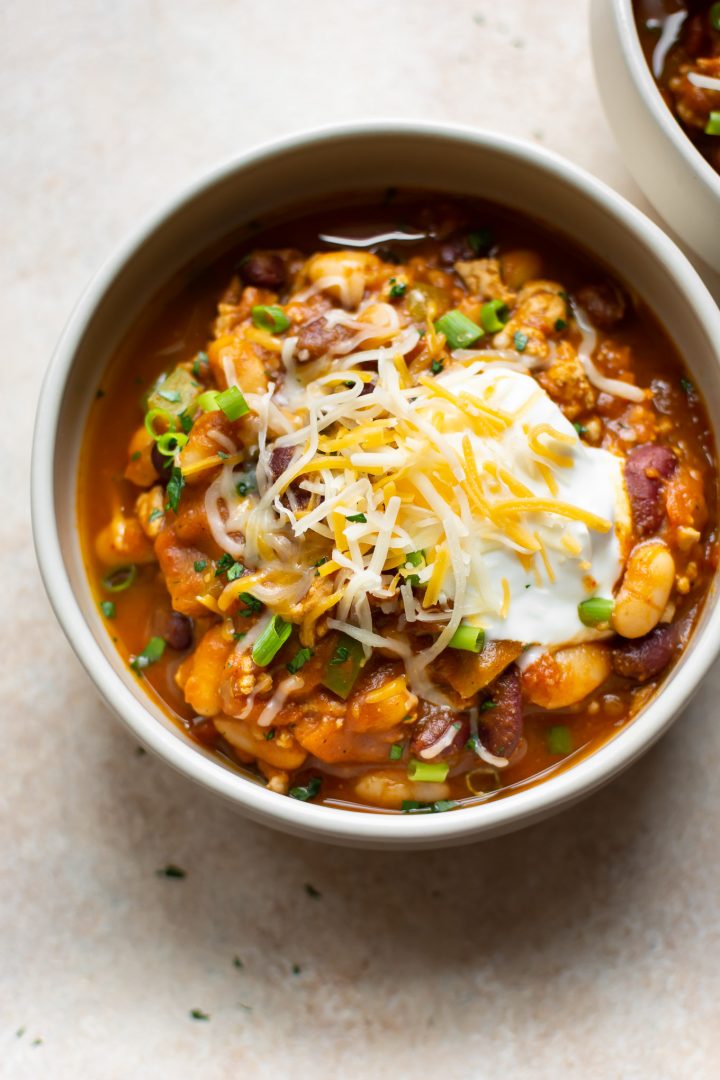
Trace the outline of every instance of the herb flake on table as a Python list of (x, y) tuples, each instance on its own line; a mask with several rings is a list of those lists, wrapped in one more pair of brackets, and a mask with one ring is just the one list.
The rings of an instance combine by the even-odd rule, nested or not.
[(163, 868), (156, 870), (156, 875), (160, 877), (164, 877), (176, 879), (185, 879), (188, 873), (183, 869), (174, 864), (168, 864)]

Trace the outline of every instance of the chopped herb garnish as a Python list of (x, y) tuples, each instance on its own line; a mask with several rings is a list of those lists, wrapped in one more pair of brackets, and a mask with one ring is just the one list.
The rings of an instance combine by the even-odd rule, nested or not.
[(136, 461), (140, 459), (142, 455), (140, 451), (135, 451), (130, 457), (130, 461)]
[(245, 496), (248, 492), (257, 490), (257, 485), (255, 476), (251, 473), (244, 473), (236, 483), (236, 491), (238, 495)]
[(294, 674), (298, 671), (311, 659), (314, 654), (313, 650), (307, 647), (302, 647), (286, 665), (287, 670), (292, 674)]
[(438, 360), (434, 360), (431, 362), (430, 369), (432, 374), (436, 375), (442, 372), (444, 368), (443, 362)]
[(203, 373), (203, 367), (207, 367), (209, 364), (209, 360), (208, 355), (203, 351), (199, 351), (192, 365), (192, 374), (196, 377), (200, 377)]
[(488, 711), (496, 708), (498, 703), (491, 699), (486, 699), (480, 706), (480, 711)]
[(166, 643), (162, 637), (156, 636), (150, 638), (148, 643), (140, 654), (131, 658), (130, 665), (135, 672), (139, 674), (149, 666), (159, 661), (164, 654)]
[(249, 407), (242, 393), (238, 387), (234, 385), (226, 390), (216, 395), (216, 402), (217, 406), (226, 416), (229, 420), (234, 421), (245, 415), (249, 411)]
[(100, 608), (104, 617), (108, 619), (114, 618), (116, 614), (116, 606), (114, 602), (110, 601), (102, 601), (100, 604)]
[(270, 621), (252, 648), (252, 658), (255, 664), (261, 667), (267, 666), (276, 655), (288, 639), (292, 631), (292, 624), (284, 620), (278, 615), (273, 615)]
[(554, 326), (556, 331), (561, 332), (567, 329), (568, 325), (567, 321), (559, 317), (555, 322)]
[(694, 387), (691, 381), (684, 377), (680, 377), (680, 385), (685, 394), (688, 395), (692, 394), (694, 391)]
[(570, 730), (567, 726), (561, 725), (550, 727), (546, 734), (546, 739), (548, 750), (552, 755), (566, 755), (572, 752), (573, 748), (573, 742)]
[(437, 331), (444, 335), (451, 349), (468, 348), (483, 336), (483, 329), (460, 311), (455, 309), (441, 316), (435, 323)]
[(246, 606), (246, 610), (241, 612), (244, 618), (260, 612), (263, 608), (262, 602), (260, 601), (251, 594), (247, 592), (239, 593), (239, 599), (244, 602)]
[(580, 437), (587, 435), (587, 428), (583, 424), (578, 422), (574, 422), (573, 426)]
[(317, 777), (313, 777), (306, 784), (290, 788), (289, 792), (289, 796), (300, 801), (307, 801), (314, 798), (320, 790), (322, 782), (321, 778)]
[(402, 758), (404, 752), (404, 748), (403, 744), (394, 744), (390, 747), (389, 754), (389, 759), (394, 761), (399, 760)]
[(484, 648), (485, 634), (483, 628), (473, 627), (462, 623), (455, 632), (449, 642), (447, 647), (451, 648), (478, 653)]
[(207, 560), (196, 560), (194, 563), (194, 570), (199, 573), (203, 572), (207, 566)]
[(148, 522), (151, 522), (160, 518), (164, 516), (164, 512), (158, 508), (154, 508), (151, 512), (148, 517)]
[(321, 894), (312, 884), (306, 883), (304, 887), (307, 894), (309, 896), (316, 899), (321, 897)]
[(513, 340), (515, 350), (520, 353), (524, 352), (527, 346), (529, 339), (529, 335), (521, 331), (516, 331)]
[(390, 283), (389, 296), (392, 298), (402, 298), (405, 294), (407, 290), (407, 284), (403, 282), (398, 282), (395, 278), (391, 278)]
[(96, 392), (95, 396), (96, 400), (103, 398), (105, 395), (105, 391), (99, 388)]
[(336, 649), (330, 661), (330, 665), (335, 666), (340, 665), (346, 662), (349, 656), (349, 648), (343, 645), (339, 645)]
[(235, 559), (230, 554), (226, 552), (220, 558), (217, 562), (215, 568), (215, 577), (220, 576), (228, 571), (235, 563)]
[(237, 969), (242, 970), (244, 966), (243, 962), (239, 956), (235, 956), (233, 959), (233, 966)]
[(170, 479), (167, 486), (167, 508), (175, 512), (177, 512), (182, 491), (185, 485), (185, 481), (182, 472), (178, 467), (174, 466), (172, 470)]
[(189, 1014), (192, 1019), (200, 1021), (207, 1021), (210, 1019), (210, 1015), (197, 1008), (193, 1008)]
[(217, 454), (218, 458), (222, 460), (227, 460), (229, 456), (230, 455), (226, 452), (218, 449)]
[(270, 741), (275, 738), (276, 732), (275, 728), (270, 728), (265, 732), (264, 737), (265, 741)]
[(105, 590), (112, 593), (116, 593), (124, 591), (130, 587), (134, 581), (137, 575), (137, 569), (135, 565), (130, 564), (111, 571), (102, 578), (101, 584)]
[(406, 554), (406, 565), (410, 565), (414, 567), (418, 567), (424, 562), (425, 556), (423, 551), (414, 551)]
[(244, 566), (241, 564), (236, 562), (233, 566), (228, 569), (227, 574), (227, 581), (230, 582), (236, 580), (242, 576), (244, 572)]
[(292, 966), (292, 971), (293, 975), (299, 975), (301, 972), (301, 966), (296, 963), (295, 962)]
[(246, 635), (247, 637), (247, 632), (233, 632), (233, 640), (238, 641), (242, 640)]
[(186, 871), (174, 864), (167, 864), (164, 868), (156, 870), (156, 875), (160, 877), (164, 877), (178, 879), (184, 879), (187, 875)]
[(348, 515), (346, 519), (348, 522), (355, 523), (366, 523), (367, 521), (365, 514), (361, 513), (352, 515)]
[(458, 804), (454, 801), (450, 800), (439, 800), (431, 803), (412, 800), (404, 800), (401, 805), (402, 813), (423, 812), (427, 813), (432, 812), (438, 813), (448, 811), (455, 808)]
[(193, 426), (194, 422), (192, 418), (187, 412), (183, 412), (179, 417), (184, 434), (189, 434)]
[(256, 327), (263, 329), (272, 333), (282, 333), (288, 329), (291, 325), (290, 320), (279, 305), (255, 305), (252, 309), (251, 315), (253, 323)]

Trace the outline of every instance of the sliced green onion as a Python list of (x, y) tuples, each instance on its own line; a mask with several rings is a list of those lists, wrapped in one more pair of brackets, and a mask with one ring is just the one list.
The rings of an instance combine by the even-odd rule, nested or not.
[(414, 567), (417, 567), (423, 564), (425, 557), (424, 551), (419, 550), (417, 551), (411, 552), (406, 555), (406, 561), (405, 565), (410, 565)]
[(117, 593), (122, 592), (129, 588), (133, 583), (137, 575), (137, 569), (135, 565), (129, 564), (115, 569), (109, 572), (102, 579), (101, 583), (104, 589), (111, 593)]
[(592, 627), (608, 623), (612, 615), (614, 604), (613, 600), (599, 597), (594, 597), (587, 600), (580, 602), (578, 606), (578, 615), (580, 620), (585, 626)]
[(435, 322), (436, 329), (444, 335), (451, 349), (466, 348), (470, 346), (483, 335), (483, 330), (475, 322), (456, 309), (446, 313)]
[(394, 761), (399, 760), (403, 757), (404, 749), (403, 744), (394, 744), (390, 746), (389, 755), (389, 759)]
[(277, 305), (256, 305), (252, 307), (251, 315), (253, 323), (256, 327), (275, 333), (281, 333), (288, 329), (291, 324), (289, 319), (281, 307)]
[(408, 765), (408, 780), (420, 782), (440, 783), (444, 782), (447, 777), (449, 770), (449, 764), (446, 762), (426, 762), (415, 759), (411, 759)]
[(165, 456), (172, 457), (188, 443), (188, 436), (182, 433), (168, 432), (162, 433), (157, 440), (157, 446), (160, 453)]
[(155, 636), (151, 638), (141, 653), (136, 656), (131, 658), (130, 665), (133, 670), (140, 673), (149, 666), (159, 661), (162, 657), (164, 653), (166, 644), (163, 638)]
[(322, 685), (345, 700), (349, 695), (365, 662), (365, 656), (363, 646), (355, 639), (344, 634), (340, 634), (335, 652), (323, 672)]
[(116, 606), (114, 602), (110, 601), (102, 601), (99, 606), (104, 617), (108, 619), (114, 618), (116, 614)]
[(546, 734), (546, 740), (548, 751), (554, 755), (568, 755), (573, 749), (573, 745), (572, 736), (570, 730), (567, 726), (558, 725), (549, 728)]
[(217, 395), (217, 405), (229, 420), (233, 421), (238, 419), (250, 410), (242, 393), (236, 385), (231, 387)]
[(264, 667), (269, 664), (290, 636), (292, 629), (292, 624), (283, 620), (279, 615), (274, 615), (265, 629), (254, 645), (252, 651), (252, 659), (258, 666)]
[(481, 652), (484, 646), (485, 638), (484, 629), (461, 624), (454, 633), (449, 643), (449, 647), (456, 649), (477, 653)]
[(307, 647), (302, 647), (286, 665), (287, 670), (292, 674), (297, 673), (311, 659), (314, 654), (313, 650)]
[(160, 418), (166, 423), (169, 432), (175, 432), (178, 430), (176, 418), (165, 409), (155, 408), (147, 412), (144, 419), (145, 428), (149, 435), (156, 441), (161, 437), (162, 433), (156, 431), (154, 425), (156, 420)]
[(199, 395), (196, 401), (196, 405), (204, 412), (218, 411), (220, 407), (217, 400), (219, 395), (217, 391), (210, 390)]
[(715, 31), (720, 31), (720, 2), (716, 2), (710, 7), (709, 16), (711, 26)]
[(527, 346), (529, 339), (529, 335), (521, 331), (516, 331), (514, 335), (513, 342), (515, 350), (520, 353), (524, 352)]
[(441, 800), (431, 803), (414, 800), (403, 800), (401, 804), (401, 809), (403, 813), (410, 813), (417, 812), (424, 813), (435, 812), (435, 813), (444, 812), (453, 809), (458, 805), (457, 802), (450, 800)]
[(318, 793), (321, 787), (322, 782), (319, 777), (314, 777), (305, 785), (293, 787), (289, 791), (289, 796), (300, 801), (307, 801), (315, 797)]
[(496, 333), (503, 329), (509, 318), (509, 309), (505, 303), (497, 299), (493, 299), (483, 304), (480, 317), (483, 328), (489, 333)]
[(720, 136), (720, 110), (714, 110), (710, 112), (707, 124), (705, 128), (705, 133), (709, 135)]

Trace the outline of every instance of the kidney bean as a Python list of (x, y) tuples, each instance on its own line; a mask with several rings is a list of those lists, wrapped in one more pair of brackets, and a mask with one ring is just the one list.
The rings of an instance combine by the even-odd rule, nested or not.
[(245, 284), (270, 289), (278, 289), (284, 284), (286, 277), (286, 268), (283, 259), (275, 253), (266, 251), (255, 251), (245, 260), (241, 263), (238, 269), (241, 277)]
[(352, 337), (354, 332), (345, 326), (331, 323), (322, 315), (303, 326), (299, 331), (296, 349), (299, 361), (304, 362), (315, 359), (325, 354), (334, 346)]
[(492, 708), (481, 711), (479, 735), (484, 747), (494, 755), (508, 758), (517, 747), (523, 732), (523, 717), (520, 673), (516, 665), (512, 663), (490, 687), (491, 700), (494, 704)]
[(439, 753), (428, 760), (441, 760), (461, 751), (469, 738), (469, 723), (467, 718), (449, 708), (422, 701), (418, 719), (414, 726), (410, 745), (412, 753), (422, 757), (421, 751), (428, 749), (446, 736), (453, 725), (457, 724), (456, 734)]
[(624, 318), (627, 308), (627, 301), (623, 293), (615, 283), (610, 281), (584, 286), (575, 295), (578, 303), (585, 311), (592, 325), (598, 329), (607, 331), (615, 328)]
[(677, 627), (673, 624), (661, 624), (642, 638), (623, 640), (613, 647), (611, 655), (613, 667), (617, 674), (643, 683), (659, 674), (671, 660), (678, 644)]
[(639, 535), (645, 536), (656, 532), (662, 522), (665, 510), (662, 498), (663, 483), (672, 476), (677, 466), (677, 459), (669, 448), (655, 444), (645, 444), (632, 450), (627, 459), (625, 466), (625, 479), (631, 504), (634, 523)]
[(159, 635), (164, 638), (169, 647), (178, 651), (185, 651), (190, 647), (193, 641), (193, 623), (191, 618), (174, 610), (160, 612), (155, 621)]

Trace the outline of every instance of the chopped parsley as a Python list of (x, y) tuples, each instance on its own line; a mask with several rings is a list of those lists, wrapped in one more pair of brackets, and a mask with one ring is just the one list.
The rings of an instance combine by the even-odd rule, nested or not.
[(290, 788), (289, 793), (290, 797), (300, 801), (307, 801), (315, 797), (320, 790), (322, 781), (319, 777), (314, 777), (306, 784)]
[(237, 494), (244, 497), (248, 492), (257, 490), (257, 486), (255, 478), (250, 473), (246, 473), (242, 477), (235, 485)]
[(556, 331), (561, 332), (567, 329), (568, 325), (567, 321), (559, 317), (555, 322), (554, 326)]
[(236, 580), (243, 575), (245, 569), (243, 565), (235, 560), (229, 553), (224, 553), (217, 562), (215, 568), (215, 578), (226, 574), (228, 582)]
[(209, 359), (207, 355), (204, 351), (200, 351), (197, 355), (192, 366), (192, 374), (196, 377), (200, 377), (203, 373), (203, 367), (207, 367), (209, 364)]
[(301, 972), (301, 968), (299, 964), (295, 963), (292, 966), (292, 971), (293, 975), (299, 975)]
[(244, 574), (244, 566), (241, 564), (236, 562), (233, 566), (228, 569), (227, 574), (227, 578), (228, 582), (236, 580)]
[(318, 568), (320, 567), (329, 561), (329, 556), (323, 556), (314, 563), (314, 567)]
[(432, 812), (436, 813), (448, 811), (456, 807), (457, 803), (451, 800), (439, 800), (435, 802), (423, 802), (415, 800), (403, 800), (401, 807), (402, 813), (423, 812)]
[(308, 896), (315, 899), (320, 898), (322, 894), (310, 883), (306, 883), (304, 887), (306, 892)]
[(164, 516), (164, 512), (158, 508), (154, 508), (151, 512), (148, 517), (148, 522), (151, 522), (160, 518)]
[(390, 747), (389, 754), (389, 759), (394, 761), (399, 760), (402, 758), (404, 750), (403, 744), (394, 744)]
[(330, 666), (338, 666), (346, 662), (349, 657), (349, 649), (343, 645), (338, 645), (330, 661)]
[(187, 412), (183, 412), (179, 417), (184, 434), (189, 434), (193, 426), (194, 422), (192, 418)]
[(102, 601), (99, 606), (102, 613), (105, 618), (110, 619), (114, 618), (116, 614), (116, 606), (114, 602), (110, 601)]
[(167, 509), (177, 512), (182, 491), (185, 485), (185, 481), (182, 472), (178, 467), (174, 466), (167, 487)]
[(366, 514), (362, 513), (352, 515), (348, 515), (346, 519), (348, 522), (357, 523), (366, 523), (367, 521)]
[(207, 560), (196, 560), (194, 563), (194, 568), (195, 572), (201, 573), (206, 569), (207, 565)]
[(389, 294), (391, 298), (402, 298), (405, 294), (407, 290), (407, 284), (403, 282), (399, 282), (394, 278), (390, 278), (390, 285)]
[(433, 360), (430, 366), (431, 373), (436, 375), (442, 372), (444, 368), (443, 362), (438, 360)]
[(239, 593), (239, 599), (243, 601), (246, 606), (246, 610), (241, 613), (244, 617), (250, 617), (251, 615), (259, 613), (263, 608), (262, 602), (260, 601), (251, 594), (247, 592)]
[(134, 462), (135, 461), (139, 460), (142, 456), (141, 451), (135, 451), (130, 457), (130, 461)]
[(233, 965), (236, 969), (243, 970), (244, 966), (243, 962), (239, 956), (235, 956), (233, 959)]
[(680, 377), (680, 386), (683, 391), (686, 395), (691, 395), (694, 391), (694, 386), (690, 380), (685, 377)]
[(574, 422), (573, 426), (580, 437), (587, 435), (587, 428), (582, 424), (578, 422)]
[(298, 671), (311, 659), (314, 654), (313, 650), (307, 647), (302, 647), (286, 665), (287, 670), (292, 674), (294, 674)]
[(210, 1015), (197, 1008), (193, 1008), (189, 1014), (192, 1019), (200, 1021), (210, 1021)]
[(529, 339), (528, 334), (521, 331), (516, 331), (513, 340), (515, 350), (520, 353), (524, 352), (527, 346)]
[(174, 864), (169, 864), (155, 872), (158, 877), (164, 877), (176, 879), (184, 879), (187, 875), (186, 871)]
[(275, 728), (270, 728), (265, 732), (264, 737), (265, 741), (270, 741), (275, 738), (276, 732)]
[(497, 702), (489, 698), (480, 705), (480, 711), (488, 711), (493, 709), (497, 707)]

